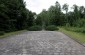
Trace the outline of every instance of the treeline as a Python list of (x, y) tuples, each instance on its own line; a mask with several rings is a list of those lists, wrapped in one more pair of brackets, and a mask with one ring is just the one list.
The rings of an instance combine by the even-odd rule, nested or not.
[(66, 26), (79, 27), (85, 27), (85, 7), (83, 6), (78, 6), (74, 4), (71, 8), (73, 11), (69, 11), (69, 5), (68, 4), (64, 4), (62, 7), (59, 2), (56, 2), (54, 6), (52, 6), (47, 10), (43, 9), (43, 11), (39, 14), (38, 15), (36, 21), (37, 26), (38, 25), (42, 25), (42, 24), (46, 26), (51, 25), (62, 26)]
[(9, 32), (13, 31), (22, 30), (28, 28), (30, 26), (32, 26), (34, 21), (33, 22), (34, 19), (34, 15), (37, 13), (34, 13), (25, 8), (25, 6), (26, 6), (24, 1), (22, 0), (0, 0), (0, 31)]
[[(69, 11), (69, 6), (68, 4), (64, 4), (62, 7), (59, 2), (56, 2), (54, 6), (52, 6), (47, 10), (43, 9), (43, 10), (40, 14), (36, 15), (36, 13), (32, 12), (27, 9), (26, 8), (25, 2), (22, 0), (0, 0), (0, 31), (9, 32), (20, 30), (27, 29), (32, 26), (37, 26), (35, 25), (42, 26), (41, 28), (45, 28), (47, 26), (52, 25), (61, 26), (65, 26), (80, 27), (78, 28), (83, 27), (85, 27), (85, 7), (83, 6), (81, 6), (73, 5), (72, 10), (74, 11)], [(63, 12), (64, 11), (66, 12)]]

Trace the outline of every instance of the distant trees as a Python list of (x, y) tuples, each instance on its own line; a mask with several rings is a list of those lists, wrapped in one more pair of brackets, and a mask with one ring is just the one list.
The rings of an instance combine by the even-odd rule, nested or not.
[[(62, 7), (58, 1), (57, 1), (54, 6), (49, 7), (49, 9), (47, 10), (43, 9), (41, 13), (39, 14), (34, 13), (25, 8), (25, 2), (22, 0), (6, 0), (8, 1), (4, 0), (0, 0), (0, 31), (10, 32), (13, 31), (26, 29), (30, 27), (30, 26), (37, 25), (42, 26), (44, 29), (44, 27), (49, 25), (64, 26), (69, 26), (67, 25), (71, 26), (80, 27), (85, 27), (85, 7), (83, 6), (81, 6), (73, 5), (72, 9), (73, 7), (73, 11), (67, 11), (69, 10), (68, 8), (69, 6), (66, 2)], [(61, 10), (63, 10), (67, 13), (65, 13)], [(35, 20), (34, 16), (37, 16)]]
[(62, 9), (66, 11), (66, 15), (68, 13), (68, 9), (69, 5), (68, 4), (64, 4), (62, 8)]
[[(53, 18), (51, 18), (50, 22), (52, 23), (52, 25), (60, 25), (60, 19), (62, 18), (60, 16), (61, 16), (61, 5), (59, 4), (59, 2), (57, 2), (55, 3), (54, 10), (52, 11), (54, 14), (52, 15), (53, 16)], [(52, 19), (52, 22), (51, 22)], [(51, 15), (50, 16), (51, 16)]]
[[(64, 15), (61, 11), (61, 6), (58, 1), (57, 3), (56, 1), (55, 6), (51, 6), (48, 10), (49, 11), (45, 11), (45, 10), (41, 12), (38, 16), (43, 19), (46, 19), (42, 21), (46, 23), (45, 24), (46, 26), (51, 25), (59, 25), (57, 26), (62, 25), (63, 25), (64, 22), (63, 17), (64, 19)], [(39, 19), (38, 17), (37, 19)]]
[(69, 5), (68, 4), (64, 4), (62, 8), (62, 9), (66, 11), (65, 17), (66, 21), (67, 23), (68, 21), (68, 16), (67, 18), (68, 9)]
[[(61, 5), (59, 4), (59, 2), (56, 2), (54, 6), (52, 6), (46, 11), (46, 13), (43, 13), (44, 11), (41, 12), (38, 16), (39, 16), (38, 19), (39, 20), (39, 17), (41, 18), (43, 18), (44, 15), (44, 19), (48, 19), (45, 21), (46, 24), (46, 22), (49, 23), (49, 25), (66, 26), (69, 25), (70, 26), (80, 27), (80, 26), (85, 27), (85, 24), (84, 24), (85, 22), (84, 21), (85, 21), (85, 7), (84, 6), (81, 6), (80, 7), (74, 4), (72, 8), (73, 9), (73, 11), (68, 11), (69, 10), (69, 5), (66, 3), (61, 7)], [(39, 15), (43, 13), (43, 15)], [(65, 13), (63, 12), (64, 9)], [(63, 8), (61, 9), (61, 8)], [(38, 22), (37, 22), (38, 23)]]

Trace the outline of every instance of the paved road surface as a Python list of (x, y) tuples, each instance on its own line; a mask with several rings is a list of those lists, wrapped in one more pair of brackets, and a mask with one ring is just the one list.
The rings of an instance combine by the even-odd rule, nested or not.
[(2, 39), (0, 39), (0, 55), (85, 55), (85, 47), (84, 47), (73, 40), (69, 38), (69, 37), (64, 34), (60, 32), (52, 31), (29, 31), (19, 34), (15, 35)]

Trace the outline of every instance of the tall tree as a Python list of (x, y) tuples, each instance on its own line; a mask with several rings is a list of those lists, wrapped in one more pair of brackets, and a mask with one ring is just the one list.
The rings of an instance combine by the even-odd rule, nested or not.
[(79, 16), (79, 7), (77, 5), (73, 5), (74, 15), (74, 22), (73, 20), (74, 24), (74, 27), (76, 25), (77, 21), (77, 19), (78, 21), (80, 17)]
[(58, 1), (57, 3), (56, 1), (55, 6), (51, 6), (48, 10), (50, 21), (52, 25), (60, 25), (61, 15), (61, 6)]
[(79, 9), (79, 14), (80, 18), (83, 18), (84, 14), (84, 6), (80, 6)]
[(65, 22), (68, 22), (67, 16), (68, 10), (69, 5), (67, 3), (63, 5), (62, 9), (66, 11), (66, 15), (65, 18), (67, 21)]
[(85, 7), (84, 10), (84, 17), (83, 17), (85, 20)]
[[(25, 29), (27, 25), (28, 20), (27, 22), (28, 17), (27, 16), (33, 17), (33, 15), (31, 15), (31, 11), (29, 15), (28, 16), (29, 11), (28, 13), (26, 7), (25, 9), (25, 4), (24, 0), (6, 0), (8, 1), (4, 0), (0, 0), (0, 30), (3, 31), (7, 32), (12, 31)], [(29, 24), (30, 24), (30, 23), (29, 22)]]

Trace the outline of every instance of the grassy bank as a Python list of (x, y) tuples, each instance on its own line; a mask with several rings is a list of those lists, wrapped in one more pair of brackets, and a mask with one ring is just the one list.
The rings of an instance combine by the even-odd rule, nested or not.
[(0, 38), (4, 38), (9, 36), (12, 35), (20, 33), (25, 31), (27, 30), (20, 30), (22, 31), (17, 31), (8, 33), (4, 33), (6, 34), (0, 36)]
[(72, 31), (69, 31), (64, 28), (61, 28), (58, 30), (68, 35), (72, 38), (80, 42), (81, 43), (85, 44), (85, 33), (76, 32)]

